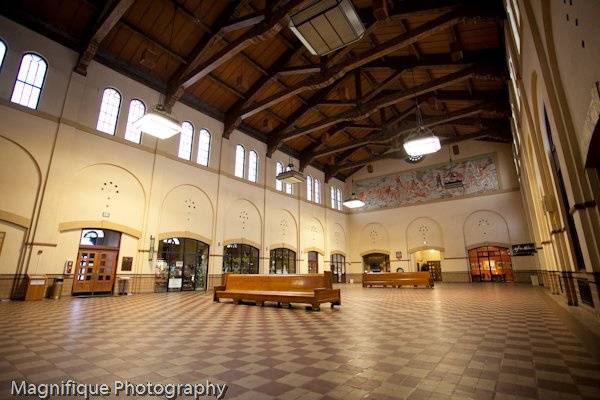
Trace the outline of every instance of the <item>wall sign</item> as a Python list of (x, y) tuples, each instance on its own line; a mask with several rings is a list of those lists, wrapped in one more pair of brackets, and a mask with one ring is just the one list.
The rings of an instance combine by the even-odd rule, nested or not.
[(535, 243), (522, 243), (520, 244), (512, 245), (511, 254), (511, 255), (516, 257), (521, 256), (530, 256), (536, 253), (537, 252), (536, 248)]
[(402, 252), (400, 251), (396, 251), (396, 255), (395, 253), (397, 259), (400, 260), (402, 259)]
[(122, 258), (121, 271), (127, 272), (132, 271), (133, 257), (124, 257)]

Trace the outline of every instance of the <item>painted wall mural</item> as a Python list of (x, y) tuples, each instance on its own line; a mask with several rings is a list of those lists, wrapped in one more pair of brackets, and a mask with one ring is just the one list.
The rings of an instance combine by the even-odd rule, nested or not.
[(422, 168), (379, 177), (361, 180), (355, 183), (357, 196), (365, 202), (364, 210), (405, 206), (436, 200), (453, 198), (499, 190), (498, 178), (494, 155), (490, 154), (470, 159)]

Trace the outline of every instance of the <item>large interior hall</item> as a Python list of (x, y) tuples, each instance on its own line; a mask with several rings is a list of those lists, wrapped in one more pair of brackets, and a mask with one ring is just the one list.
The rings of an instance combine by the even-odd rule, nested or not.
[(0, 399), (98, 399), (103, 398), (285, 400), (404, 400), (445, 399), (486, 400), (600, 400), (600, 1), (588, 0), (16, 0), (0, 2)]

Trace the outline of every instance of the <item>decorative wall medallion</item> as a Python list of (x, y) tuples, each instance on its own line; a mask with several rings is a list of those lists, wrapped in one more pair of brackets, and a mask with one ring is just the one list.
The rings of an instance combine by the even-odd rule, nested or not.
[(480, 230), (483, 235), (487, 235), (487, 233), (491, 225), (487, 218), (481, 218), (480, 220), (479, 218), (478, 225)]
[(282, 242), (286, 241), (284, 239), (287, 237), (288, 233), (288, 229), (289, 229), (287, 221), (285, 219), (281, 219), (280, 224), (280, 233), (282, 241)]
[(379, 234), (375, 227), (372, 227), (369, 233), (369, 237), (371, 241), (372, 244), (374, 244), (378, 241), (379, 237)]

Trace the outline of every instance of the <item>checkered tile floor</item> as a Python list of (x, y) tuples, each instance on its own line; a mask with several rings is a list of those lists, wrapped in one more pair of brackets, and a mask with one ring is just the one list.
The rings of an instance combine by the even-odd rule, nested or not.
[(435, 290), (415, 289), (365, 289), (355, 285), (342, 286), (342, 305), (340, 311), (324, 307), (321, 312), (310, 312), (299, 306), (292, 309), (213, 303), (210, 294), (178, 293), (80, 299), (67, 297), (57, 301), (0, 303), (0, 399), (8, 398), (8, 380), (25, 378), (32, 382), (58, 382), (69, 377), (81, 382), (112, 383), (116, 378), (141, 383), (194, 383), (209, 380), (230, 385), (226, 399), (521, 399), (600, 399), (600, 361), (593, 358), (559, 318), (541, 290), (525, 286), (496, 284), (436, 285)]

